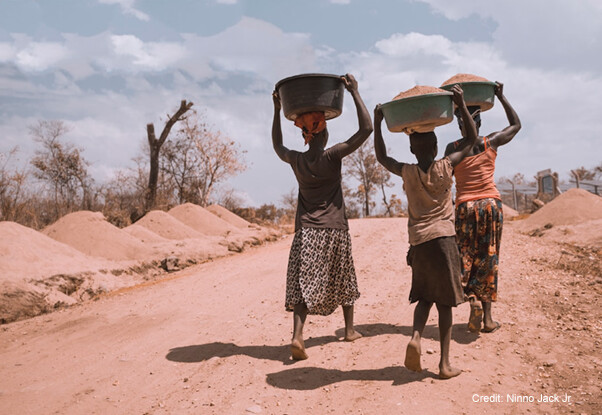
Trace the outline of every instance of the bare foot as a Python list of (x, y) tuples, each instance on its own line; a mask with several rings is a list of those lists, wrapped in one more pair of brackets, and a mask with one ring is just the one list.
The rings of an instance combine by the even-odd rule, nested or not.
[(499, 329), (501, 326), (501, 324), (499, 322), (493, 321), (490, 323), (486, 323), (481, 331), (485, 333), (492, 333)]
[(404, 362), (405, 367), (412, 371), (421, 372), (422, 370), (420, 359), (421, 353), (421, 348), (419, 343), (411, 339), (407, 346), (406, 352), (405, 363)]
[(468, 325), (468, 330), (474, 333), (481, 331), (481, 326), (483, 318), (483, 310), (481, 306), (475, 302), (471, 302), (470, 309), (470, 315)]
[(308, 359), (308, 356), (305, 350), (304, 344), (301, 342), (297, 340), (293, 339), (291, 343), (291, 350), (292, 358), (295, 360), (303, 360)]
[(450, 366), (444, 367), (440, 366), (439, 378), (442, 379), (449, 379), (458, 376), (462, 371), (459, 369)]
[(353, 330), (350, 332), (345, 334), (344, 340), (348, 342), (351, 342), (363, 337), (362, 334), (354, 330)]

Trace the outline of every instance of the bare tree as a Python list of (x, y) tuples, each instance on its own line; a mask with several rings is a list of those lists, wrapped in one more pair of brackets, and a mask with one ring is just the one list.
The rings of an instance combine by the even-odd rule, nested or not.
[(224, 136), (220, 133), (207, 132), (207, 134), (202, 134), (196, 141), (196, 145), (202, 156), (203, 166), (202, 174), (199, 176), (198, 187), (201, 206), (206, 206), (209, 202), (212, 194), (218, 184), (224, 181), (228, 178), (247, 169), (243, 156), (246, 151), (240, 149), (238, 144), (234, 141)]
[(145, 207), (145, 211), (150, 211), (155, 206), (159, 173), (159, 160), (161, 148), (167, 139), (172, 128), (175, 123), (185, 119), (184, 115), (191, 109), (194, 103), (182, 100), (178, 109), (172, 116), (167, 116), (168, 118), (159, 138), (156, 138), (155, 134), (154, 123), (147, 124), (147, 136), (149, 145), (150, 165), (148, 186)]
[(296, 188), (292, 188), (289, 192), (281, 196), (282, 215), (281, 220), (286, 222), (290, 222), (294, 220), (296, 212), (298, 200), (298, 192)]
[(198, 193), (195, 188), (195, 184), (201, 167), (200, 155), (197, 149), (195, 141), (189, 137), (183, 134), (179, 134), (164, 145), (163, 151), (161, 155), (161, 172), (165, 175), (166, 179), (171, 181), (176, 192), (177, 203), (180, 204), (187, 202), (198, 202)]
[(356, 190), (349, 192), (351, 196), (361, 201), (363, 208), (364, 217), (370, 216), (370, 209), (376, 205), (371, 199), (372, 195), (379, 189), (381, 190), (384, 204), (389, 214), (391, 210), (386, 195), (385, 188), (392, 186), (390, 173), (376, 160), (372, 141), (367, 141), (356, 151), (344, 159), (345, 167), (345, 173), (359, 182)]
[(87, 171), (89, 164), (81, 154), (83, 150), (68, 143), (61, 143), (61, 137), (69, 131), (68, 127), (63, 121), (57, 120), (41, 121), (30, 127), (30, 133), (36, 141), (43, 147), (37, 151), (31, 163), (35, 169), (34, 176), (52, 187), (52, 192), (54, 203), (56, 218), (60, 217), (64, 210), (71, 211), (77, 206), (83, 209), (90, 207), (90, 192), (92, 184), (92, 180)]
[(185, 119), (176, 137), (168, 143), (162, 156), (162, 167), (167, 179), (171, 180), (175, 186), (179, 203), (186, 202), (192, 202), (204, 206), (208, 205), (218, 185), (230, 177), (246, 169), (243, 157), (244, 151), (240, 150), (238, 144), (220, 133), (209, 130), (199, 115)]
[(598, 178), (602, 178), (602, 163), (601, 163), (593, 169), (595, 174), (595, 177)]
[(585, 180), (593, 180), (596, 176), (596, 168), (591, 169), (587, 169), (583, 166), (576, 169), (571, 170), (571, 172), (573, 176), (576, 180), (578, 182)]
[(238, 195), (236, 193), (233, 189), (222, 189), (217, 199), (216, 203), (225, 208), (233, 212), (234, 212), (238, 209), (241, 209), (244, 203), (242, 198)]
[(25, 186), (28, 174), (26, 170), (15, 168), (10, 170), (8, 166), (11, 159), (18, 151), (17, 146), (6, 154), (0, 152), (0, 220), (17, 221), (22, 218), (21, 212), (25, 207)]

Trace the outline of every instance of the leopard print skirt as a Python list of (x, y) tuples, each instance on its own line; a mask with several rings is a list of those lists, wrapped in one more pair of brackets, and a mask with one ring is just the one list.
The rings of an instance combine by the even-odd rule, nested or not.
[(296, 304), (305, 303), (309, 314), (330, 315), (341, 305), (350, 306), (361, 296), (358, 289), (354, 265), (352, 257), (351, 242), (349, 231), (344, 229), (302, 228), (295, 233), (290, 252), (287, 274), (286, 297), (285, 306), (288, 311), (292, 311)]

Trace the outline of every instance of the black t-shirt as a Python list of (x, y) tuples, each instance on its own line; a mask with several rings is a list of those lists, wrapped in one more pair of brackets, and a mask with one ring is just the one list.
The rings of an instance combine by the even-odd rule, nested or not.
[(295, 230), (305, 227), (320, 228), (349, 229), (345, 209), (341, 182), (342, 178), (341, 173), (342, 162), (340, 154), (336, 150), (336, 146), (328, 149), (317, 155), (306, 152), (297, 152), (291, 164), (299, 185), (298, 202), (295, 223)]

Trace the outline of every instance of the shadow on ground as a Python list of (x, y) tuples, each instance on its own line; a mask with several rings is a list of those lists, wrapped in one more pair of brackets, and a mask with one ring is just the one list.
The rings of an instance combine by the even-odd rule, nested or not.
[(288, 369), (280, 372), (267, 374), (266, 381), (269, 385), (282, 389), (295, 390), (313, 390), (337, 383), (350, 380), (363, 381), (388, 381), (395, 385), (399, 385), (422, 380), (426, 378), (438, 378), (437, 374), (424, 370), (418, 373), (410, 371), (403, 367), (388, 367), (380, 369), (350, 370), (348, 371), (311, 367)]
[[(238, 355), (245, 355), (254, 358), (259, 359), (280, 361), (287, 365), (296, 362), (290, 359), (290, 349), (288, 344), (276, 346), (268, 345), (260, 345), (240, 346), (233, 343), (213, 342), (205, 344), (171, 348), (166, 357), (167, 360), (179, 362), (190, 363), (200, 362), (208, 360), (214, 357), (228, 357)], [(336, 342), (340, 340), (334, 336), (321, 336), (323, 337), (310, 338), (305, 341), (306, 348), (324, 345), (331, 342)]]
[[(286, 365), (295, 363), (290, 357), (290, 349), (288, 344), (275, 346), (271, 345), (256, 345), (240, 346), (234, 343), (214, 342), (203, 344), (172, 348), (166, 355), (166, 360), (188, 363), (193, 363), (205, 361), (215, 357), (223, 358), (238, 355), (244, 355), (258, 359), (281, 361)], [(356, 329), (365, 337), (372, 337), (380, 335), (388, 335), (401, 334), (408, 338), (400, 341), (405, 343), (412, 335), (412, 326), (400, 326), (384, 323), (357, 325)], [(463, 344), (471, 343), (478, 338), (478, 334), (472, 333), (466, 330), (466, 325), (461, 322), (453, 326), (452, 337), (453, 341)], [(306, 349), (334, 342), (342, 341), (344, 334), (344, 329), (338, 329), (333, 336), (324, 336), (305, 339)], [(422, 337), (439, 341), (439, 333), (436, 325), (426, 325)], [(396, 370), (399, 368), (388, 368), (388, 370)]]
[[(408, 340), (412, 336), (413, 328), (410, 326), (401, 326), (385, 323), (376, 323), (372, 324), (355, 325), (355, 329), (365, 337), (372, 337), (380, 335), (401, 334), (407, 336)], [(479, 334), (468, 331), (466, 323), (455, 323), (452, 329), (452, 341), (462, 344), (468, 344), (474, 342), (479, 336)], [(428, 339), (439, 341), (439, 331), (437, 325), (431, 324), (425, 327), (422, 337)], [(335, 332), (335, 336), (340, 337), (344, 336), (344, 329), (339, 329)]]

